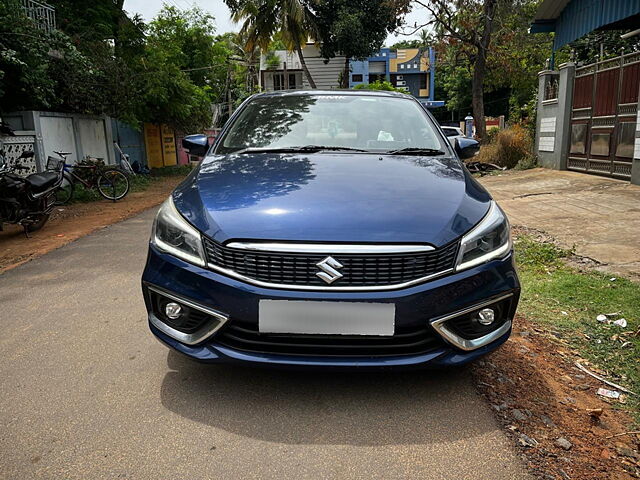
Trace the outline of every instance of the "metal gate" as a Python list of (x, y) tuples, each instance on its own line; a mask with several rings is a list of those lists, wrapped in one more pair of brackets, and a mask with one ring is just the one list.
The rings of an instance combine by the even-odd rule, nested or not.
[[(146, 157), (143, 133), (126, 124), (115, 119), (112, 119), (112, 128), (113, 138), (118, 144), (125, 154), (129, 155), (129, 160), (132, 164), (137, 161), (140, 165), (146, 165)], [(119, 159), (119, 155), (116, 151), (116, 158)]]
[(567, 169), (626, 179), (630, 179), (634, 150), (636, 119), (640, 86), (640, 51), (588, 65), (576, 69), (571, 121), (571, 139)]

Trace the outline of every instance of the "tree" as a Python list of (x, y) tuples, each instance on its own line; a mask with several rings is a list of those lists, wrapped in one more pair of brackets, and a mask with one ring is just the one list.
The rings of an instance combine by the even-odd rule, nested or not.
[(302, 47), (310, 37), (315, 39), (316, 35), (314, 16), (304, 1), (300, 0), (224, 0), (231, 11), (234, 21), (243, 22), (240, 33), (246, 37), (245, 49), (251, 50), (258, 46), (266, 51), (275, 33), (280, 33), (280, 38), (288, 50), (297, 52), (304, 73), (311, 88), (317, 87), (309, 71), (302, 51)]
[[(486, 115), (506, 115), (512, 120), (521, 120), (529, 115), (528, 105), (537, 92), (537, 72), (543, 68), (545, 60), (551, 50), (551, 36), (547, 34), (532, 35), (528, 33), (528, 28), (537, 8), (537, 0), (520, 0), (516, 2), (504, 2), (499, 0), (494, 19), (494, 26), (491, 42), (487, 52), (485, 75), (483, 79), (483, 102)], [(460, 119), (473, 110), (472, 88), (477, 47), (470, 43), (465, 43), (441, 30), (434, 29), (431, 43), (436, 46), (437, 59), (436, 92), (447, 100), (447, 109), (452, 112), (450, 119)]]
[(445, 0), (412, 0), (417, 4), (422, 6), (431, 14), (431, 19), (419, 27), (432, 26), (440, 38), (450, 39), (465, 46), (470, 63), (473, 67), (471, 84), (473, 115), (477, 134), (483, 140), (486, 136), (486, 128), (484, 108), (484, 80), (487, 68), (487, 61), (493, 33), (496, 23), (496, 13), (499, 2), (507, 3), (507, 0), (461, 0), (455, 3), (450, 3)]
[(0, 111), (33, 110), (50, 110), (112, 116), (135, 126), (144, 122), (165, 123), (178, 129), (194, 131), (211, 125), (212, 103), (228, 102), (231, 106), (252, 92), (255, 74), (249, 70), (256, 62), (256, 52), (246, 52), (246, 60), (234, 61), (233, 56), (237, 49), (235, 33), (216, 37), (214, 19), (197, 9), (183, 11), (167, 6), (147, 27), (138, 16), (129, 17), (122, 10), (122, 0), (93, 3), (86, 0), (56, 0), (60, 28), (50, 32), (41, 29), (27, 16), (20, 0), (6, 0), (0, 3)]
[(363, 59), (377, 52), (382, 46), (387, 34), (392, 32), (400, 25), (407, 8), (407, 2), (395, 2), (387, 0), (310, 0), (321, 45), (320, 52), (327, 61), (339, 54), (345, 55), (345, 64), (342, 79), (342, 86), (347, 89), (349, 80), (349, 65), (350, 59)]
[(219, 100), (226, 91), (229, 71), (228, 58), (231, 53), (224, 42), (216, 41), (214, 19), (197, 8), (181, 11), (174, 7), (165, 5), (156, 18), (150, 23), (141, 73), (145, 79), (142, 110), (139, 115), (141, 119), (156, 123), (167, 123), (185, 131), (195, 131), (209, 126), (211, 122), (211, 104)]

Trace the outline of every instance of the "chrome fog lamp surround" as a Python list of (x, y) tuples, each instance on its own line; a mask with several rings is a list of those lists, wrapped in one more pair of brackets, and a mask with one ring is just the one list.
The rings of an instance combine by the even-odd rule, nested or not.
[(495, 202), (491, 201), (489, 210), (483, 219), (472, 229), (462, 237), (460, 244), (460, 248), (456, 264), (456, 271), (467, 269), (487, 262), (497, 258), (501, 258), (508, 254), (512, 248), (512, 242), (509, 223), (505, 214)]
[(223, 313), (206, 306), (197, 303), (192, 300), (176, 295), (156, 286), (145, 283), (145, 287), (161, 296), (179, 303), (193, 309), (198, 310), (210, 316), (210, 318), (203, 326), (193, 333), (185, 333), (171, 327), (158, 318), (152, 313), (149, 314), (149, 320), (153, 326), (168, 336), (188, 345), (193, 345), (202, 342), (211, 336), (224, 326), (229, 319), (229, 316)]
[(489, 344), (503, 336), (511, 329), (512, 321), (508, 320), (497, 329), (483, 336), (473, 339), (467, 339), (463, 338), (448, 328), (446, 322), (460, 316), (471, 313), (475, 311), (494, 304), (513, 296), (513, 293), (507, 294), (444, 316), (431, 320), (431, 325), (445, 340), (461, 350), (468, 351), (472, 351)]

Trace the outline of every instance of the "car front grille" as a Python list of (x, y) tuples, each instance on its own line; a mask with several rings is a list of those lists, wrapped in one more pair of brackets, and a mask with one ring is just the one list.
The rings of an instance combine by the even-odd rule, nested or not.
[[(385, 287), (403, 284), (449, 271), (454, 267), (459, 242), (454, 242), (431, 251), (400, 253), (332, 254), (329, 245), (326, 253), (319, 254), (258, 251), (230, 248), (205, 237), (204, 244), (209, 265), (227, 270), (247, 279), (274, 285), (311, 287), (331, 289), (337, 287)], [(329, 255), (341, 264), (340, 273), (344, 276), (329, 284), (316, 275), (321, 270), (316, 265)]]
[(428, 326), (396, 327), (396, 333), (392, 336), (330, 335), (319, 335), (269, 334), (259, 333), (256, 327), (248, 324), (240, 324), (231, 321), (215, 336), (215, 342), (225, 347), (246, 352), (288, 355), (347, 357), (394, 356), (411, 355), (427, 353), (443, 345), (442, 339)]

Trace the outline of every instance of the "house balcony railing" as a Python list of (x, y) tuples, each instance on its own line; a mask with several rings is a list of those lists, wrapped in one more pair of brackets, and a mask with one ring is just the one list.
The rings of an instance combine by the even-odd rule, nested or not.
[(46, 3), (33, 0), (22, 0), (23, 7), (27, 16), (33, 20), (39, 28), (47, 32), (51, 32), (56, 28), (55, 9), (54, 7)]

